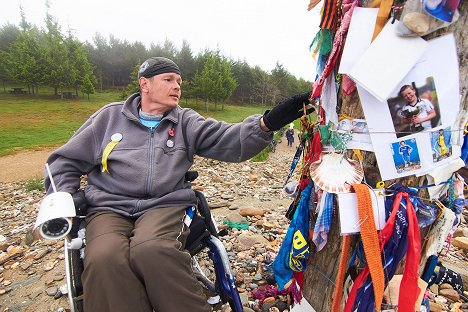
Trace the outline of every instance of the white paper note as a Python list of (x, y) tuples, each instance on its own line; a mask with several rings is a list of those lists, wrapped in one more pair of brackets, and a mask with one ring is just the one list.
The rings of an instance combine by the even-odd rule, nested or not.
[(394, 23), (388, 22), (366, 51), (362, 55), (358, 62), (354, 65), (349, 73), (350, 77), (380, 101), (386, 100), (390, 94), (400, 82), (409, 72), (423, 54), (427, 46), (427, 42), (419, 37), (401, 37), (397, 35), (395, 31), (398, 21)]
[(369, 47), (371, 43), (378, 10), (378, 8), (367, 8), (355, 7), (353, 13), (348, 31), (338, 73), (348, 74), (351, 69)]
[(303, 296), (301, 300), (298, 304), (295, 304), (293, 308), (292, 307), (291, 312), (316, 312), (316, 311), (307, 301)]
[[(343, 193), (338, 195), (339, 212), (340, 218), (341, 234), (351, 234), (360, 232), (360, 225), (366, 220), (360, 220), (358, 214), (358, 205), (356, 193)], [(371, 190), (370, 193), (374, 215), (375, 224), (378, 231), (384, 228), (385, 222), (385, 212), (384, 195), (383, 190)]]

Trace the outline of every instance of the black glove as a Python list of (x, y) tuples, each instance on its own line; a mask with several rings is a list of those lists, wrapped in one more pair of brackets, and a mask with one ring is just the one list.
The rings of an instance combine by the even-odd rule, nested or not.
[[(280, 129), (303, 115), (303, 106), (309, 104), (309, 100), (311, 93), (307, 92), (308, 93), (299, 94), (291, 97), (285, 100), (270, 110), (265, 111), (263, 118), (266, 127), (271, 131), (275, 131)], [(307, 108), (307, 115), (315, 109), (312, 107)]]

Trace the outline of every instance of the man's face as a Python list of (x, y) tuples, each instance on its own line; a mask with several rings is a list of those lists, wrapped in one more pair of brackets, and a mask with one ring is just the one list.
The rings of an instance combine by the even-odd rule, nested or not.
[(181, 85), (182, 81), (181, 76), (175, 73), (164, 73), (155, 76), (151, 78), (140, 78), (148, 81), (140, 81), (140, 86), (143, 88), (147, 88), (149, 97), (152, 103), (153, 103), (160, 108), (162, 113), (166, 112), (174, 108), (178, 105), (180, 99), (181, 93)]
[(415, 90), (409, 87), (403, 91), (401, 92), (401, 96), (409, 103), (414, 104), (417, 100), (416, 94)]

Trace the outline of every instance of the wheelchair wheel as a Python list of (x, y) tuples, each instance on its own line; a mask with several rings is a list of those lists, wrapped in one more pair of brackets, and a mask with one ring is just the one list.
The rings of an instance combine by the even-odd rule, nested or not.
[(65, 266), (67, 283), (68, 293), (68, 298), (71, 312), (83, 312), (83, 288), (81, 280), (81, 276), (83, 271), (83, 264), (82, 260), (80, 256), (80, 250), (73, 250), (67, 248), (67, 239), (65, 242)]

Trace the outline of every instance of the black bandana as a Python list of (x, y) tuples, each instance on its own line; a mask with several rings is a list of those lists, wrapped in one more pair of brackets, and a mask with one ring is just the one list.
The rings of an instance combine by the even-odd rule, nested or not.
[(141, 64), (138, 73), (138, 79), (141, 77), (150, 78), (156, 75), (166, 73), (175, 73), (181, 75), (179, 68), (172, 60), (162, 57), (151, 57)]

